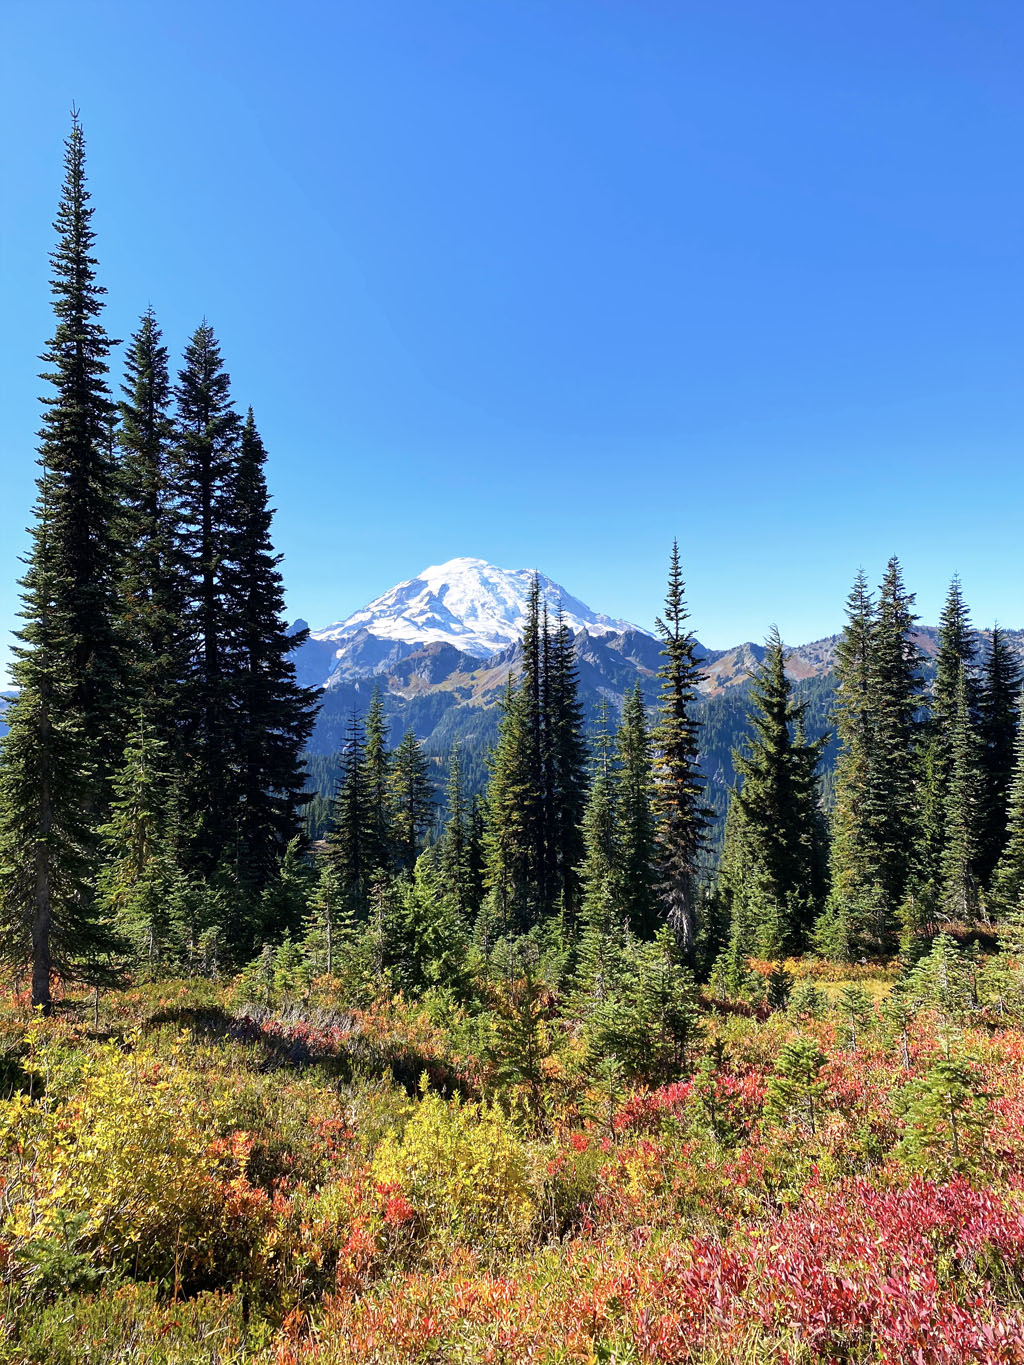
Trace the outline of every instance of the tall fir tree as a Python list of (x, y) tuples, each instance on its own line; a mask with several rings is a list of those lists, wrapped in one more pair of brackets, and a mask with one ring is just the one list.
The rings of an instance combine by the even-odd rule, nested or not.
[(242, 430), (236, 468), (231, 482), (232, 504), (228, 510), (227, 561), (223, 575), (233, 642), (226, 681), (231, 713), (226, 759), (238, 794), (232, 845), (239, 875), (259, 892), (267, 885), (291, 841), (299, 834), (307, 778), (302, 759), (313, 726), (317, 704), (314, 691), (298, 686), (292, 654), (305, 640), (307, 631), (290, 632), (284, 621), (284, 590), (279, 566), (282, 558), (274, 552), (271, 537), (272, 516), (264, 471), (266, 454), (250, 408)]
[(981, 883), (988, 887), (1005, 845), (1009, 797), (1014, 768), (1015, 745), (1020, 711), (1021, 664), (1003, 632), (997, 625), (992, 629), (984, 662), (979, 701), (979, 736), (982, 748), (981, 759), (983, 790), (982, 826), (978, 859), (978, 875)]
[(368, 855), (366, 814), (368, 802), (365, 786), (364, 729), (358, 714), (353, 711), (349, 720), (341, 756), (338, 787), (332, 804), (331, 821), (326, 839), (328, 861), (335, 874), (335, 885), (342, 895), (345, 910), (360, 918), (366, 915), (370, 902), (372, 869)]
[(940, 618), (938, 650), (936, 656), (936, 671), (932, 707), (933, 716), (947, 732), (951, 728), (960, 709), (961, 684), (965, 685), (968, 704), (973, 716), (977, 704), (978, 688), (974, 670), (977, 652), (976, 633), (970, 619), (970, 611), (964, 598), (959, 576), (953, 575)]
[(609, 936), (617, 932), (623, 917), (622, 894), (622, 853), (618, 812), (618, 776), (615, 770), (614, 740), (609, 730), (608, 707), (606, 699), (601, 706), (598, 732), (595, 740), (591, 785), (581, 825), (584, 854), (579, 870), (581, 890), (581, 913), (585, 931), (590, 930), (602, 936)]
[(182, 693), (183, 742), (186, 756), (186, 798), (195, 822), (194, 862), (208, 876), (225, 858), (233, 859), (237, 795), (232, 768), (232, 683), (234, 634), (228, 581), (242, 423), (231, 402), (229, 379), (212, 329), (204, 320), (187, 345), (175, 392), (177, 407), (174, 489), (181, 515), (177, 553), (183, 577), (188, 655)]
[(658, 909), (656, 867), (657, 851), (655, 821), (653, 808), (652, 749), (645, 703), (639, 682), (625, 696), (616, 742), (619, 769), (618, 786), (618, 833), (622, 872), (622, 905), (625, 920), (634, 934), (643, 939), (653, 938), (658, 926)]
[(0, 902), (5, 956), (19, 967), (31, 963), (33, 1005), (50, 1010), (52, 976), (72, 977), (94, 970), (107, 942), (90, 883), (97, 836), (122, 743), (123, 655), (117, 632), (114, 523), (116, 489), (110, 440), (115, 414), (106, 376), (111, 342), (101, 321), (104, 289), (97, 283), (90, 195), (86, 187), (84, 138), (76, 113), (65, 145), (64, 178), (55, 224), (57, 244), (51, 258), (55, 330), (44, 355), (44, 378), (51, 387), (40, 434), (38, 491), (30, 552), (22, 585), (22, 627), (14, 653), (13, 677), (19, 692), (5, 714), (9, 730), (0, 753)]
[(444, 894), (451, 903), (460, 921), (467, 924), (479, 909), (477, 882), (473, 861), (472, 809), (465, 792), (459, 745), (456, 739), (450, 754), (446, 795), (446, 818), (437, 853), (438, 869)]
[(543, 909), (539, 890), (538, 847), (535, 828), (536, 813), (541, 800), (533, 740), (530, 690), (509, 680), (502, 703), (497, 743), (491, 756), (483, 838), (485, 883), (488, 895), (486, 908), (488, 921), (498, 933), (523, 933), (539, 920)]
[(948, 736), (948, 757), (944, 804), (943, 844), (940, 868), (942, 909), (948, 917), (967, 922), (975, 919), (978, 909), (977, 863), (982, 803), (981, 774), (976, 727), (971, 712), (971, 695), (965, 667), (961, 665), (960, 679)]
[(390, 786), (394, 827), (395, 862), (400, 871), (411, 872), (415, 866), (424, 836), (432, 821), (434, 800), (428, 761), (413, 730), (408, 729), (394, 752), (390, 775)]
[(372, 875), (391, 875), (395, 858), (394, 837), (392, 825), (392, 800), (390, 782), (392, 767), (392, 755), (388, 747), (389, 728), (379, 687), (375, 685), (366, 717), (365, 732), (364, 767), (366, 800), (366, 842), (368, 867)]
[(184, 669), (182, 620), (183, 608), (182, 583), (176, 558), (177, 510), (171, 487), (171, 460), (174, 437), (168, 355), (152, 308), (145, 311), (127, 349), (118, 435), (120, 457), (117, 469), (119, 508), (117, 523), (120, 598), (128, 668), (128, 696), (135, 711), (141, 711), (159, 744), (166, 745), (166, 763), (175, 765), (180, 697), (178, 690)]
[(616, 996), (625, 968), (624, 885), (619, 815), (619, 778), (615, 742), (610, 730), (607, 700), (602, 700), (599, 715), (599, 727), (592, 746), (592, 770), (591, 783), (582, 822), (583, 856), (579, 870), (581, 894), (579, 921), (580, 931), (576, 947), (574, 1008), (585, 1022), (585, 1035), (594, 1060), (605, 1059), (616, 1050), (609, 1045), (622, 1020)]
[(871, 628), (870, 651), (867, 661), (870, 711), (870, 740), (862, 812), (871, 878), (882, 894), (873, 902), (878, 912), (874, 923), (864, 925), (876, 947), (893, 947), (896, 930), (896, 908), (902, 904), (913, 869), (912, 850), (919, 832), (919, 811), (914, 772), (918, 757), (920, 727), (917, 720), (923, 685), (920, 672), (920, 654), (912, 634), (917, 619), (913, 612), (914, 596), (906, 590), (899, 560), (893, 556), (886, 567)]
[(846, 603), (846, 624), (836, 650), (836, 698), (834, 720), (840, 747), (836, 765), (835, 798), (831, 823), (829, 901), (817, 927), (818, 946), (832, 958), (848, 958), (857, 952), (857, 927), (871, 906), (870, 841), (864, 816), (871, 761), (872, 729), (871, 664), (875, 609), (864, 570), (859, 570)]
[(673, 543), (664, 616), (656, 621), (665, 662), (659, 672), (661, 682), (660, 719), (655, 732), (656, 809), (658, 814), (660, 893), (664, 916), (685, 957), (692, 960), (697, 942), (698, 887), (712, 813), (704, 801), (704, 783), (699, 766), (699, 723), (694, 713), (699, 683), (704, 679), (695, 635), (686, 626), (688, 615), (677, 541)]
[(972, 725), (978, 720), (978, 686), (975, 674), (976, 638), (958, 575), (951, 582), (940, 618), (935, 680), (931, 694), (927, 744), (922, 751), (923, 765), (921, 785), (921, 833), (918, 847), (919, 881), (933, 901), (941, 892), (947, 823), (946, 812), (954, 728), (957, 722), (959, 689), (962, 672), (967, 690), (968, 714)]
[(581, 826), (587, 795), (587, 749), (583, 727), (583, 712), (578, 695), (578, 672), (572, 635), (559, 608), (553, 632), (546, 632), (545, 707), (544, 723), (548, 774), (545, 784), (546, 800), (546, 821), (545, 840), (548, 848), (549, 886), (549, 909), (563, 911), (570, 921), (575, 917), (579, 897), (578, 866), (583, 854)]
[(545, 709), (549, 636), (546, 617), (546, 604), (542, 609), (539, 576), (535, 573), (532, 579), (522, 646), (522, 667), (519, 682), (524, 704), (523, 711), (525, 758), (531, 781), (521, 792), (523, 826), (530, 845), (530, 858), (534, 883), (532, 893), (537, 905), (537, 914), (542, 915), (550, 904), (551, 884), (550, 851), (547, 838), (551, 792), (548, 784), (550, 769), (547, 739), (545, 732)]
[(1006, 919), (1024, 907), (1024, 696), (1017, 707), (1019, 716), (1014, 755), (1014, 762), (1007, 802), (1003, 848), (992, 879), (991, 903), (999, 919)]
[(110, 819), (102, 829), (105, 858), (97, 878), (101, 907), (111, 916), (120, 933), (133, 948), (136, 960), (152, 974), (175, 956), (182, 945), (182, 926), (176, 922), (180, 899), (181, 883), (170, 837), (168, 749), (141, 705), (125, 750), (123, 766), (114, 777)]
[[(735, 853), (725, 861), (724, 880), (732, 916), (732, 935), (741, 953), (773, 958), (802, 949), (820, 899), (822, 856), (815, 775), (825, 740), (807, 741), (802, 733), (806, 706), (795, 701), (785, 669), (786, 654), (776, 627), (767, 638), (765, 656), (753, 675), (746, 747), (733, 755), (738, 781), (732, 797), (740, 812), (729, 825), (732, 839), (740, 837), (749, 845), (745, 858)], [(732, 882), (728, 870), (743, 864), (743, 880)]]

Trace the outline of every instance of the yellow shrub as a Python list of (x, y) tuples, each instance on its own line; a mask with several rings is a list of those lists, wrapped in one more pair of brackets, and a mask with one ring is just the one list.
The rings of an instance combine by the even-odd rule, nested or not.
[(401, 1194), (411, 1204), (428, 1237), (452, 1237), (481, 1246), (523, 1241), (537, 1212), (537, 1200), (530, 1178), (530, 1158), (521, 1140), (499, 1109), (482, 1105), (447, 1102), (435, 1095), (425, 1095), (408, 1121), (400, 1139), (392, 1130), (379, 1144), (372, 1163), (373, 1179), (387, 1191)]
[(33, 1061), (34, 1068), (52, 1079), (42, 1103), (28, 1103), (22, 1095), (0, 1105), (0, 1149), (9, 1177), (9, 1212), (3, 1234), (25, 1245), (61, 1237), (72, 1218), (77, 1242), (102, 1264), (117, 1265), (135, 1275), (203, 1276), (224, 1252), (226, 1180), (237, 1172), (238, 1154), (228, 1143), (217, 1143), (212, 1113), (196, 1094), (193, 1077), (172, 1058), (170, 1064), (138, 1050), (126, 1054), (112, 1044), (78, 1056), (80, 1067), (68, 1085), (60, 1083), (62, 1055), (44, 1046)]

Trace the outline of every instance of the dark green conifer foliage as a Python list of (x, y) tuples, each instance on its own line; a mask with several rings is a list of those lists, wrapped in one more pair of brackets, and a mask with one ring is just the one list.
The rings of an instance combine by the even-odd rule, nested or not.
[(616, 740), (618, 763), (618, 839), (620, 851), (621, 883), (620, 897), (625, 921), (635, 935), (646, 939), (654, 936), (658, 923), (656, 872), (657, 847), (653, 804), (652, 749), (643, 694), (638, 684), (626, 694)]
[(896, 942), (901, 907), (913, 866), (912, 851), (919, 826), (918, 785), (914, 780), (919, 749), (917, 714), (920, 703), (919, 655), (913, 639), (913, 595), (906, 591), (898, 559), (889, 560), (876, 608), (861, 570), (847, 601), (847, 624), (837, 650), (837, 700), (834, 716), (840, 743), (832, 821), (829, 902), (816, 930), (818, 946), (830, 956), (846, 960), (865, 952), (889, 952)]
[(954, 710), (948, 732), (947, 778), (945, 791), (943, 845), (940, 869), (942, 906), (947, 916), (962, 921), (974, 920), (978, 911), (978, 885), (976, 872), (982, 811), (981, 773), (977, 734), (970, 706), (970, 696), (966, 671), (962, 666)]
[(340, 759), (339, 783), (332, 807), (331, 822), (327, 836), (327, 854), (343, 896), (345, 908), (360, 918), (365, 916), (368, 908), (372, 873), (369, 864), (366, 836), (367, 794), (365, 788), (364, 738), (363, 725), (354, 711), (350, 718)]
[(581, 916), (584, 932), (606, 937), (616, 932), (622, 922), (622, 896), (621, 845), (619, 836), (617, 775), (613, 764), (613, 741), (608, 729), (608, 706), (605, 700), (601, 707), (599, 727), (594, 746), (593, 774), (588, 798), (581, 825), (584, 854), (579, 871), (581, 894)]
[[(584, 854), (579, 870), (581, 897), (575, 967), (576, 1005), (581, 1016), (589, 1019), (600, 1034), (598, 1021), (623, 975), (624, 918), (621, 839), (618, 815), (619, 777), (615, 763), (614, 739), (609, 732), (608, 702), (602, 701), (597, 734), (593, 743), (592, 780), (582, 823)], [(600, 1040), (593, 1045), (600, 1051)]]
[(489, 895), (489, 917), (501, 933), (523, 932), (539, 920), (543, 908), (540, 900), (535, 817), (540, 800), (537, 770), (534, 765), (530, 688), (510, 682), (503, 699), (498, 741), (490, 761), (491, 771), (488, 788), (484, 839), (486, 884)]
[(474, 794), (469, 808), (468, 835), (469, 841), (468, 850), (469, 883), (471, 890), (470, 900), (474, 913), (478, 913), (483, 904), (486, 885), (486, 839), (485, 800), (478, 794)]
[(492, 1014), (492, 1032), (487, 1052), (499, 1088), (522, 1089), (535, 1122), (542, 1128), (546, 1126), (545, 1084), (546, 1074), (544, 1064), (554, 1051), (554, 1040), (549, 1022), (551, 994), (531, 954), (527, 951), (514, 954), (510, 962), (510, 977), (506, 988), (500, 992)]
[(688, 1058), (700, 1034), (698, 995), (691, 971), (679, 959), (679, 947), (674, 935), (664, 925), (652, 942), (640, 942), (629, 937), (619, 943), (614, 975), (608, 977), (601, 992), (592, 987), (589, 1000), (582, 999), (584, 1035), (590, 1065), (599, 1076), (606, 1060), (612, 1059), (625, 1078), (659, 1085), (678, 1078), (687, 1071)]
[(55, 224), (57, 244), (51, 258), (55, 331), (44, 355), (46, 381), (52, 386), (40, 434), (38, 494), (22, 597), (24, 626), (18, 636), (13, 673), (19, 693), (4, 717), (10, 728), (0, 756), (0, 904), (5, 955), (20, 967), (31, 962), (33, 1003), (49, 1010), (51, 977), (87, 974), (105, 942), (89, 881), (96, 844), (96, 826), (103, 813), (123, 737), (117, 722), (123, 700), (123, 654), (117, 637), (114, 544), (115, 480), (109, 439), (115, 413), (106, 379), (111, 342), (100, 320), (104, 290), (96, 283), (92, 213), (85, 179), (83, 134), (76, 115), (65, 146), (64, 179)]
[(780, 1053), (775, 1073), (768, 1082), (765, 1109), (766, 1115), (783, 1125), (795, 1123), (805, 1128), (812, 1137), (816, 1135), (820, 1121), (820, 1109), (826, 1086), (820, 1079), (820, 1073), (827, 1060), (815, 1041), (809, 1037), (801, 1036), (784, 1045)]
[(948, 733), (956, 718), (960, 703), (961, 673), (966, 683), (968, 703), (974, 716), (978, 697), (978, 688), (974, 673), (975, 660), (977, 651), (976, 634), (970, 619), (970, 611), (964, 599), (958, 574), (953, 576), (940, 619), (939, 647), (936, 656), (936, 673), (932, 710), (941, 730)]
[(703, 779), (699, 766), (699, 721), (693, 716), (698, 686), (703, 679), (696, 638), (686, 626), (688, 616), (677, 542), (673, 544), (664, 617), (657, 620), (665, 661), (658, 675), (661, 680), (660, 719), (655, 731), (656, 808), (659, 820), (659, 891), (665, 920), (677, 938), (684, 956), (692, 960), (697, 940), (698, 885), (712, 812), (705, 804)]
[(953, 576), (940, 619), (939, 645), (936, 658), (936, 675), (931, 701), (928, 742), (924, 758), (924, 777), (922, 788), (921, 838), (919, 847), (920, 881), (942, 890), (947, 826), (947, 792), (951, 774), (953, 731), (957, 722), (961, 671), (965, 679), (968, 719), (973, 726), (977, 721), (978, 688), (975, 673), (976, 639), (958, 576)]
[(981, 884), (988, 886), (1004, 848), (1007, 831), (1007, 813), (1014, 768), (1015, 745), (1018, 725), (1021, 678), (1020, 663), (999, 626), (993, 626), (985, 659), (979, 701), (980, 722), (979, 735), (982, 747), (983, 819), (978, 860), (978, 874)]
[(545, 605), (542, 615), (539, 580), (535, 573), (532, 582), (522, 646), (523, 662), (518, 686), (523, 699), (522, 730), (523, 761), (530, 780), (520, 791), (522, 827), (530, 849), (530, 864), (533, 883), (532, 892), (538, 915), (543, 914), (550, 902), (550, 886), (552, 875), (547, 838), (550, 797), (549, 780), (550, 776), (549, 751), (544, 727), (545, 715), (547, 665), (549, 640)]
[(911, 852), (919, 830), (916, 785), (912, 778), (917, 755), (919, 726), (916, 717), (921, 705), (920, 655), (912, 636), (917, 619), (912, 610), (915, 597), (905, 589), (900, 563), (894, 556), (889, 562), (881, 585), (871, 633), (868, 675), (871, 714), (869, 764), (863, 799), (863, 818), (872, 879), (883, 895), (875, 903), (883, 907), (884, 919), (864, 925), (876, 946), (892, 948), (896, 934), (896, 909), (903, 901), (912, 867)]
[(474, 856), (472, 823), (473, 811), (465, 796), (458, 741), (453, 744), (450, 757), (447, 786), (447, 817), (438, 848), (437, 861), (444, 894), (462, 923), (468, 923), (479, 910), (477, 875), (473, 865)]
[(910, 1168), (934, 1179), (946, 1180), (969, 1169), (980, 1153), (990, 1122), (989, 1102), (992, 1097), (983, 1089), (981, 1076), (965, 1056), (947, 1055), (934, 1062), (925, 1075), (910, 1082), (903, 1095), (906, 1130), (897, 1152)]
[(375, 684), (365, 722), (364, 774), (366, 798), (366, 832), (367, 862), (371, 875), (388, 875), (393, 870), (395, 854), (392, 820), (392, 801), (390, 784), (392, 756), (388, 748), (389, 727), (385, 714), (379, 686)]
[(546, 638), (545, 703), (544, 729), (547, 761), (545, 839), (549, 872), (549, 908), (564, 912), (571, 923), (576, 913), (579, 899), (578, 866), (583, 854), (581, 826), (587, 791), (587, 749), (583, 727), (583, 712), (578, 697), (578, 675), (572, 634), (558, 611), (553, 632)]
[(396, 936), (391, 946), (393, 959), (387, 964), (395, 984), (405, 991), (420, 992), (437, 987), (464, 995), (468, 984), (465, 969), (467, 932), (465, 920), (459, 915), (443, 881), (432, 849), (427, 849), (418, 859), (412, 875), (403, 878), (399, 886), (399, 919)]
[(272, 875), (267, 880), (259, 897), (259, 924), (254, 926), (263, 938), (279, 939), (285, 935), (301, 935), (315, 884), (313, 869), (303, 855), (299, 837), (295, 836), (289, 842)]
[(518, 681), (510, 684), (504, 702), (498, 742), (493, 753), (487, 803), (487, 881), (490, 891), (489, 920), (521, 932), (551, 915), (563, 913), (570, 922), (578, 910), (578, 865), (583, 853), (579, 825), (586, 800), (586, 757), (573, 638), (559, 613), (554, 630), (550, 628), (546, 606), (541, 606), (539, 580), (533, 577), (523, 643), (523, 663)]
[(168, 796), (167, 749), (141, 707), (127, 743), (123, 765), (113, 778), (110, 820), (102, 829), (105, 858), (98, 879), (100, 905), (133, 949), (136, 958), (152, 975), (180, 954), (183, 936), (175, 911), (178, 906), (178, 874), (168, 836)]
[(994, 910), (1000, 918), (1006, 918), (1024, 904), (1024, 706), (1019, 713), (1012, 775), (1008, 795), (1003, 849), (993, 877), (991, 898)]
[(390, 775), (390, 786), (394, 826), (395, 863), (399, 870), (411, 871), (415, 865), (424, 836), (432, 821), (434, 801), (428, 761), (414, 732), (409, 728), (394, 752)]
[(297, 685), (292, 653), (305, 640), (307, 631), (289, 632), (284, 620), (284, 592), (279, 563), (271, 542), (272, 517), (264, 471), (266, 454), (250, 409), (243, 426), (229, 509), (225, 585), (232, 638), (226, 681), (231, 705), (226, 757), (238, 800), (233, 845), (241, 877), (259, 891), (268, 884), (290, 844), (300, 831), (306, 774), (301, 760), (315, 719), (315, 692)]
[(225, 856), (234, 856), (237, 790), (232, 772), (234, 635), (228, 577), (231, 562), (241, 422), (231, 403), (230, 384), (213, 331), (204, 321), (194, 333), (186, 349), (176, 389), (177, 410), (174, 491), (181, 513), (178, 553), (186, 598), (187, 670), (183, 690), (183, 739), (186, 755), (186, 798), (197, 823), (193, 856), (199, 870), (208, 875)]
[(184, 672), (183, 608), (182, 583), (174, 552), (178, 541), (177, 512), (171, 490), (171, 464), (175, 428), (170, 413), (171, 392), (167, 351), (152, 309), (146, 310), (126, 352), (118, 437), (120, 457), (117, 473), (119, 508), (117, 523), (120, 597), (128, 667), (128, 692), (133, 707), (141, 710), (158, 741), (167, 746), (166, 763), (181, 767), (177, 747), (177, 718), (181, 701), (179, 685)]
[[(734, 918), (733, 930), (741, 952), (771, 958), (802, 949), (820, 894), (820, 849), (815, 775), (825, 741), (808, 742), (803, 738), (802, 725), (805, 707), (793, 700), (791, 686), (785, 671), (785, 651), (776, 628), (767, 637), (765, 658), (753, 674), (747, 747), (733, 756), (739, 783), (732, 796), (740, 811), (729, 828), (732, 839), (740, 837), (749, 844), (745, 855), (733, 851), (725, 861), (726, 889)], [(730, 866), (740, 863), (742, 880), (728, 881)]]
[(864, 570), (859, 570), (846, 603), (847, 622), (836, 650), (836, 699), (834, 718), (840, 746), (836, 769), (835, 798), (831, 825), (829, 901), (816, 933), (819, 948), (832, 958), (849, 959), (857, 950), (858, 923), (862, 918), (870, 880), (870, 842), (863, 814), (870, 771), (872, 730), (871, 651), (875, 611)]

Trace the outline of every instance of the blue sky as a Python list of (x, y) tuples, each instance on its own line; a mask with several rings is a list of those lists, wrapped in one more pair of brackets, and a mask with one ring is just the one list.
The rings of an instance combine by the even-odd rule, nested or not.
[(46, 266), (70, 103), (81, 106), (110, 331), (125, 337), (151, 302), (175, 354), (204, 314), (218, 331), (240, 405), (253, 404), (266, 441), (291, 613), (324, 625), (428, 564), (467, 553), (510, 567), (538, 566), (600, 610), (649, 625), (661, 601), (669, 542), (679, 535), (697, 634), (713, 647), (761, 637), (774, 620), (793, 643), (838, 629), (848, 585), (860, 563), (876, 581), (889, 554), (899, 553), (926, 620), (935, 620), (949, 575), (958, 570), (978, 622), (1024, 626), (1024, 336), (1021, 329), (1024, 89), (1020, 81), (1024, 9), (1013, 3), (858, 3), (434, 0), (275, 4), (177, 1), (174, 5), (6, 0), (0, 37), (0, 125), (4, 130), (0, 257), (0, 631), (14, 623), (18, 566), (33, 489), (39, 351), (51, 329)]

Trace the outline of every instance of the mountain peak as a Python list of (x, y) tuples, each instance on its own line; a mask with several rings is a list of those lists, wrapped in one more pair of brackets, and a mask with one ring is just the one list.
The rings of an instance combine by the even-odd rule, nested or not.
[[(527, 619), (530, 593), (535, 573), (532, 569), (503, 569), (477, 557), (457, 557), (441, 564), (428, 566), (415, 577), (399, 584), (347, 618), (311, 633), (311, 639), (322, 646), (335, 645), (335, 657), (341, 659), (345, 645), (359, 636), (361, 640), (388, 641), (407, 650), (434, 643), (446, 643), (476, 658), (487, 658), (521, 640)], [(639, 628), (596, 612), (545, 575), (536, 572), (542, 601), (552, 613), (561, 610), (564, 621), (574, 633), (585, 630), (594, 635), (618, 633)]]

